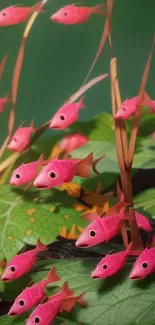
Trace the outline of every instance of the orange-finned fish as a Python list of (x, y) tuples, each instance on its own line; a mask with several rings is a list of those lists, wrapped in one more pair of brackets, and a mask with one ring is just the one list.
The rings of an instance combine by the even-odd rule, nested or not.
[(37, 3), (31, 7), (24, 7), (12, 6), (5, 8), (4, 9), (0, 11), (0, 26), (8, 26), (21, 23), (26, 21), (31, 13), (37, 11), (35, 12), (39, 12), (43, 13), (44, 11), (41, 7), (42, 3), (40, 2), (38, 3)]
[(129, 276), (131, 280), (138, 280), (143, 279), (150, 274), (155, 271), (155, 247), (149, 249), (147, 248), (143, 251), (137, 259), (133, 266), (133, 267)]
[(65, 150), (66, 154), (68, 154), (74, 150), (81, 147), (82, 146), (84, 146), (88, 141), (88, 137), (87, 137), (81, 133), (75, 133), (77, 134), (72, 134), (64, 137), (61, 141), (59, 145), (62, 150)]
[(69, 126), (77, 121), (79, 116), (79, 110), (82, 108), (86, 108), (86, 106), (84, 104), (84, 97), (82, 97), (79, 102), (72, 103), (70, 104), (66, 103), (59, 109), (51, 120), (50, 123), (49, 127), (52, 129), (59, 130), (63, 130), (67, 128)]
[(54, 282), (58, 281), (61, 279), (60, 278), (56, 273), (55, 267), (53, 267), (50, 271), (46, 279), (42, 280), (42, 281), (35, 284), (34, 283), (33, 281), (22, 291), (15, 300), (8, 314), (10, 316), (16, 316), (23, 313), (31, 308), (36, 305), (40, 303), (46, 295), (45, 289), (48, 284)]
[(9, 150), (17, 152), (21, 152), (29, 145), (31, 138), (31, 134), (34, 133), (35, 129), (34, 130), (34, 125), (33, 120), (31, 124), (29, 127), (22, 127), (23, 123), (22, 123), (13, 135), (9, 144), (8, 147)]
[(76, 303), (78, 303), (83, 306), (86, 306), (86, 303), (83, 301), (84, 293), (78, 296), (74, 296), (74, 291), (69, 289), (67, 284), (69, 283), (65, 282), (61, 290), (56, 294), (47, 298), (45, 298), (45, 302), (44, 303), (44, 299), (41, 304), (34, 310), (28, 319), (26, 323), (26, 325), (33, 325), (37, 324), (42, 325), (50, 325), (51, 323), (55, 318), (59, 312), (59, 311), (63, 311), (70, 312)]
[(108, 254), (103, 258), (101, 260), (97, 265), (94, 271), (92, 272), (91, 277), (94, 279), (98, 279), (105, 278), (109, 277), (113, 275), (123, 268), (124, 268), (127, 258), (130, 255), (136, 255), (139, 253), (132, 251), (133, 242), (131, 242), (127, 249), (124, 251), (119, 252), (114, 254)]
[(20, 165), (19, 167), (14, 170), (11, 177), (10, 184), (13, 186), (20, 186), (24, 184), (26, 184), (32, 181), (37, 177), (39, 166), (41, 166), (44, 162), (44, 156), (43, 153), (37, 161), (36, 161), (25, 164)]
[(48, 250), (47, 246), (40, 242), (40, 240), (39, 239), (37, 245), (34, 249), (27, 251), (24, 253), (17, 255), (10, 260), (7, 264), (6, 268), (1, 278), (2, 281), (5, 282), (14, 280), (20, 277), (24, 274), (28, 272), (34, 265), (36, 261), (37, 255), (37, 253), (43, 251)]
[(38, 188), (39, 189), (49, 189), (56, 186), (60, 186), (64, 183), (72, 182), (71, 181), (75, 175), (87, 178), (88, 177), (90, 177), (90, 167), (96, 164), (93, 161), (93, 157), (92, 153), (85, 158), (81, 160), (77, 159), (65, 159), (61, 160), (57, 159), (54, 159), (45, 166), (34, 182), (34, 187)]
[(90, 17), (93, 13), (94, 14), (104, 15), (104, 4), (102, 3), (103, 4), (99, 4), (92, 7), (87, 7), (81, 6), (79, 7), (74, 4), (64, 6), (64, 7), (59, 10), (54, 14), (51, 16), (51, 20), (57, 23), (66, 25), (81, 24), (85, 23)]

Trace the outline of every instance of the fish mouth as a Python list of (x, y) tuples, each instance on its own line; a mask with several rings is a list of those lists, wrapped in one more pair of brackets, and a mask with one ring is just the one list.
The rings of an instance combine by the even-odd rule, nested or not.
[(8, 314), (10, 317), (17, 316), (17, 313), (13, 312), (9, 312)]
[(130, 279), (133, 280), (141, 280), (143, 278), (139, 276), (130, 276)]
[(95, 275), (91, 275), (92, 278), (95, 279), (100, 279), (100, 276)]
[(86, 244), (77, 244), (76, 246), (79, 248), (88, 248), (90, 246)]
[(36, 185), (38, 186), (34, 186), (39, 189), (45, 189), (49, 187), (45, 185)]
[(1, 281), (5, 282), (9, 282), (11, 280), (6, 277), (2, 277), (1, 280)]
[(55, 22), (59, 22), (59, 20), (54, 14), (52, 17), (51, 15), (51, 20)]
[(55, 130), (59, 129), (59, 126), (55, 125), (51, 125), (50, 127)]

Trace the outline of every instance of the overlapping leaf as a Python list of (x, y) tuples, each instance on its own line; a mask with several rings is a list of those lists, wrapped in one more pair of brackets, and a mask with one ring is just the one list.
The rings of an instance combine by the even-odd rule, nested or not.
[(35, 244), (38, 238), (46, 244), (51, 243), (57, 236), (64, 225), (65, 225), (69, 231), (71, 227), (74, 224), (84, 227), (87, 223), (84, 220), (80, 219), (80, 213), (74, 209), (73, 205), (76, 201), (74, 200), (65, 193), (55, 189), (51, 191), (30, 191), (26, 193), (18, 189), (13, 191), (9, 185), (2, 185), (0, 188), (0, 259), (6, 258), (9, 259), (21, 249), (24, 245), (24, 243)]
[(153, 188), (154, 189), (149, 189), (143, 192), (136, 196), (134, 200), (135, 206), (135, 207), (139, 208), (143, 208), (144, 211), (148, 213), (153, 217), (151, 218), (155, 218), (155, 189)]

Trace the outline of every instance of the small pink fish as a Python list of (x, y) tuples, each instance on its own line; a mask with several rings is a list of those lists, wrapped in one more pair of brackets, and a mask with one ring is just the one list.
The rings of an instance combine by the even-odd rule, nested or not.
[(155, 130), (152, 135), (153, 140), (155, 141)]
[(83, 96), (80, 101), (70, 104), (65, 103), (56, 113), (53, 118), (52, 118), (49, 126), (51, 129), (60, 130), (66, 129), (67, 127), (77, 121), (79, 116), (79, 112), (80, 108), (86, 108), (86, 107), (83, 102), (84, 98)]
[(38, 171), (38, 167), (41, 166), (44, 162), (44, 158), (43, 160), (44, 155), (42, 154), (39, 159), (38, 161), (33, 162), (25, 164), (20, 165), (17, 169), (14, 170), (10, 181), (10, 185), (16, 186), (20, 186), (21, 185), (26, 184), (34, 180), (37, 176)]
[(118, 272), (119, 270), (124, 268), (127, 258), (129, 255), (137, 255), (136, 251), (135, 254), (134, 253), (131, 249), (133, 242), (131, 242), (127, 249), (124, 251), (123, 251), (113, 254), (110, 255), (108, 254), (103, 258), (101, 260), (97, 265), (95, 269), (92, 273), (91, 276), (93, 279), (97, 279), (106, 278), (111, 276)]
[(43, 301), (32, 313), (28, 319), (26, 323), (26, 325), (33, 325), (37, 324), (42, 325), (50, 325), (51, 323), (55, 318), (59, 312), (59, 311), (63, 311), (70, 312), (74, 306), (76, 302), (80, 304), (81, 305), (86, 306), (86, 304), (83, 300), (84, 293), (79, 296), (73, 296), (74, 292), (68, 288), (68, 284), (69, 283), (65, 282), (61, 290), (56, 294), (50, 297), (46, 298), (47, 302), (44, 302), (44, 299)]
[(14, 280), (20, 277), (24, 274), (28, 272), (34, 265), (36, 261), (37, 255), (37, 253), (43, 251), (48, 250), (47, 246), (40, 242), (40, 240), (39, 239), (36, 248), (33, 249), (26, 252), (22, 254), (17, 255), (10, 260), (7, 264), (7, 266), (1, 278), (2, 281), (5, 282)]
[(137, 259), (133, 266), (133, 267), (129, 276), (131, 280), (138, 280), (143, 279), (150, 274), (155, 271), (155, 247), (149, 249), (147, 248), (143, 251)]
[(92, 7), (78, 7), (74, 4), (64, 6), (64, 7), (59, 10), (54, 14), (51, 16), (51, 20), (60, 24), (70, 25), (75, 24), (81, 24), (85, 23), (89, 19), (92, 14), (95, 14), (104, 15), (104, 4), (102, 3), (103, 4), (99, 4)]
[(90, 168), (93, 163), (93, 157), (92, 153), (85, 158), (81, 160), (73, 159), (66, 159), (64, 160), (54, 159), (45, 166), (35, 180), (33, 186), (39, 189), (48, 189), (53, 187), (62, 185), (65, 181), (65, 183), (71, 182), (75, 175), (83, 177), (89, 177), (90, 175)]
[(41, 7), (41, 2), (37, 3), (34, 6), (30, 7), (23, 7), (11, 6), (4, 9), (0, 11), (0, 26), (8, 26), (21, 23), (26, 21), (31, 13), (36, 11), (39, 12), (44, 12), (44, 11)]
[(150, 224), (149, 220), (146, 218), (148, 217), (146, 217), (137, 211), (135, 211), (135, 215), (138, 227), (143, 229), (143, 230), (147, 232), (151, 232), (152, 230), (152, 226)]
[(29, 127), (22, 127), (23, 123), (20, 126), (16, 131), (12, 137), (12, 138), (8, 146), (8, 149), (15, 152), (21, 152), (29, 145), (31, 137), (31, 134), (34, 133), (35, 129), (34, 128), (34, 124), (33, 121)]
[(0, 113), (2, 113), (4, 111), (6, 104), (10, 101), (8, 95), (8, 93), (5, 97), (1, 98), (0, 99)]
[(60, 148), (66, 151), (67, 154), (78, 148), (79, 148), (84, 145), (88, 142), (88, 138), (82, 134), (80, 133), (76, 133), (76, 134), (65, 136), (62, 140), (60, 144)]
[(104, 218), (98, 216), (98, 219), (95, 220), (88, 225), (88, 226), (80, 236), (76, 242), (75, 245), (80, 248), (91, 247), (95, 246), (100, 243), (105, 241), (107, 242), (114, 237), (115, 237), (119, 230), (121, 220), (126, 219), (129, 217), (125, 216), (125, 211), (126, 207), (122, 207), (120, 213), (113, 216), (111, 216)]
[[(139, 98), (138, 96), (128, 99), (126, 99), (121, 105), (117, 113), (116, 114), (115, 119), (120, 119), (125, 120), (132, 116), (135, 113)], [(144, 101), (143, 106), (150, 106), (150, 113), (155, 113), (155, 101), (152, 100), (147, 97)]]
[(20, 295), (16, 298), (8, 314), (10, 316), (16, 316), (23, 313), (31, 308), (37, 304), (39, 304), (43, 299), (46, 295), (45, 291), (45, 287), (50, 283), (55, 282), (60, 280), (60, 278), (56, 273), (55, 267), (53, 267), (50, 271), (47, 278), (44, 280), (33, 285), (33, 280), (28, 287), (24, 289)]

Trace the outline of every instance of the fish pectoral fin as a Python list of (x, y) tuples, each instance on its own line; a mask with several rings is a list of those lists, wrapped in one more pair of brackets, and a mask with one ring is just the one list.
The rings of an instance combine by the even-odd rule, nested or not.
[(28, 285), (27, 287), (30, 287), (34, 285), (34, 280), (32, 280)]
[(90, 154), (85, 158), (81, 160), (81, 161), (76, 164), (76, 170), (75, 174), (78, 176), (85, 177), (85, 178), (89, 178), (90, 176), (90, 167), (92, 166), (93, 160), (93, 155), (92, 153)]

